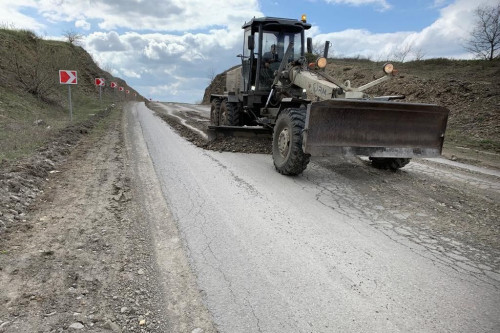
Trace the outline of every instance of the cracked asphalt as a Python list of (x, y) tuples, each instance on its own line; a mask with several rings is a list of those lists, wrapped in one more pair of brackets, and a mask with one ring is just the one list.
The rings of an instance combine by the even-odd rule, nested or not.
[(498, 234), (500, 192), (498, 176), (481, 174), (428, 161), (414, 162), (396, 173), (372, 169), (362, 158), (314, 160), (300, 177), (287, 177), (275, 172), (270, 155), (221, 152), (204, 150), (185, 140), (143, 104), (136, 103), (130, 111), (128, 126), (142, 133), (162, 194), (169, 211), (164, 217), (176, 225), (200, 294), (219, 332), (500, 332), (500, 248)]

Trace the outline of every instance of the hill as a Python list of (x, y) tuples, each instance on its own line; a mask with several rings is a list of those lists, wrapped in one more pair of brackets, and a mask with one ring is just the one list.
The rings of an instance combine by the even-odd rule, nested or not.
[[(374, 87), (366, 92), (375, 95), (405, 95), (407, 102), (429, 103), (441, 105), (450, 109), (450, 114), (445, 143), (500, 153), (500, 60), (489, 61), (479, 60), (464, 60), (430, 59), (403, 63), (394, 63), (399, 73), (394, 79)], [(326, 72), (341, 81), (350, 80), (353, 86), (359, 86), (381, 76), (383, 63), (360, 59), (329, 59)], [(225, 81), (225, 72), (216, 76), (205, 92), (203, 102), (208, 104), (210, 93), (223, 93)]]
[[(59, 84), (59, 70), (76, 70), (78, 74), (78, 84), (71, 86), (73, 113), (73, 125), (86, 120), (110, 104), (120, 100), (109, 87), (103, 87), (101, 103), (99, 99), (99, 90), (94, 84), (94, 78), (105, 78), (106, 82), (115, 81), (121, 86), (128, 87), (124, 80), (115, 77), (100, 68), (82, 47), (65, 42), (42, 39), (29, 30), (16, 30), (0, 29), (0, 162), (10, 160), (29, 155), (58, 132), (70, 124), (69, 117), (68, 86)], [(133, 96), (133, 89), (127, 88), (132, 90), (129, 96)]]

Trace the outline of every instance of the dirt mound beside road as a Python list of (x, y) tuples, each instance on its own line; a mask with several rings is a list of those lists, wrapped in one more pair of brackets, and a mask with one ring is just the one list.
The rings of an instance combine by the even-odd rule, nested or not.
[[(177, 116), (173, 116), (164, 109), (160, 103), (147, 102), (146, 105), (173, 128), (182, 136), (197, 146), (205, 149), (217, 151), (231, 152), (254, 153), (271, 154), (272, 150), (272, 140), (271, 135), (258, 137), (246, 137), (224, 136), (208, 130), (208, 119), (203, 120), (198, 117), (194, 117), (185, 112), (181, 113)], [(208, 138), (199, 137), (200, 135), (181, 123), (179, 116), (191, 126), (197, 128), (201, 131), (206, 134)]]
[[(451, 109), (445, 141), (445, 145), (455, 145), (500, 153), (500, 60), (488, 61), (470, 60), (430, 59), (421, 61), (414, 61), (406, 63), (395, 63), (398, 73), (394, 79), (371, 88), (367, 92), (374, 95), (405, 95), (408, 102), (437, 104)], [(348, 59), (329, 59), (326, 72), (335, 78), (342, 82), (349, 80), (353, 86), (358, 87), (383, 75), (381, 68), (383, 63), (366, 60)], [(202, 102), (208, 105), (210, 94), (219, 94), (224, 91), (226, 71), (218, 75), (207, 88)]]

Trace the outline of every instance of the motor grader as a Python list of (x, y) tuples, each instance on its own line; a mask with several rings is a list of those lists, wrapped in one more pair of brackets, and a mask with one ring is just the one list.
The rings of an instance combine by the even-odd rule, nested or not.
[(305, 56), (305, 47), (311, 53), (312, 40), (304, 38), (304, 31), (312, 27), (303, 16), (301, 20), (267, 17), (253, 19), (242, 26), (244, 33), (243, 53), (239, 55), (243, 64), (226, 73), (226, 85), (224, 94), (211, 94), (210, 128), (217, 130), (236, 128), (268, 128), (273, 130), (272, 151), (273, 160), (277, 171), (286, 175), (297, 175), (305, 170), (312, 156), (331, 156), (336, 154), (368, 156), (374, 167), (396, 170), (404, 166), (414, 157), (437, 157), (441, 153), (449, 111), (443, 107), (427, 104), (403, 103), (397, 100), (405, 96), (384, 96), (374, 97), (364, 93), (367, 89), (392, 78), (396, 71), (391, 63), (384, 64), (382, 77), (359, 87), (352, 87), (349, 81), (340, 82), (323, 71), (327, 64), (326, 55), (309, 64)]

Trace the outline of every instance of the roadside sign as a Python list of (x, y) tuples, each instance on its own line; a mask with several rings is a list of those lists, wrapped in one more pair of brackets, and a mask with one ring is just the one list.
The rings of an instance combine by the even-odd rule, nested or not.
[(70, 122), (72, 121), (72, 117), (73, 111), (71, 95), (71, 85), (75, 84), (76, 86), (77, 82), (77, 71), (73, 70), (59, 70), (59, 78), (60, 84), (64, 84), (68, 85), (68, 101), (70, 117)]
[(124, 87), (119, 87), (119, 91), (124, 91)]
[(105, 79), (101, 78), (95, 78), (95, 85), (98, 86), (104, 86), (105, 84)]
[(110, 87), (112, 88), (116, 88), (117, 87), (117, 83), (115, 82), (110, 82)]
[(130, 90), (126, 90), (126, 93), (129, 94), (130, 92)]
[(77, 71), (73, 70), (59, 70), (59, 76), (60, 84), (77, 84)]

